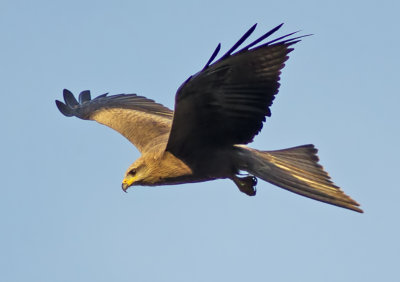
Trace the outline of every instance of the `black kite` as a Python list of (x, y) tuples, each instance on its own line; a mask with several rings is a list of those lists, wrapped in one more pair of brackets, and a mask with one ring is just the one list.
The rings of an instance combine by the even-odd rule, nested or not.
[[(75, 116), (82, 119), (93, 120), (110, 127), (119, 132), (135, 145), (142, 154), (127, 170), (122, 185), (124, 192), (132, 185), (144, 185), (148, 186), (189, 183), (225, 178), (231, 179), (243, 193), (252, 196), (256, 194), (257, 177), (295, 193), (323, 202), (360, 212), (359, 204), (341, 191), (330, 179), (328, 175), (318, 163), (317, 150), (313, 145), (307, 145), (275, 151), (261, 151), (245, 146), (261, 131), (265, 117), (271, 115), (270, 108), (279, 88), (279, 77), (293, 45), (303, 36), (289, 38), (294, 32), (265, 43), (261, 43), (279, 29), (282, 25), (276, 27), (245, 47), (237, 50), (256, 28), (255, 24), (228, 52), (213, 63), (220, 49), (220, 43), (202, 70), (189, 78), (179, 87), (175, 99), (175, 110), (173, 111), (149, 99), (134, 94), (104, 95), (91, 99), (89, 90), (80, 93), (78, 102), (70, 91), (64, 90), (64, 103), (55, 101), (59, 109), (65, 116)], [(247, 171), (249, 175), (241, 175), (240, 171)]]

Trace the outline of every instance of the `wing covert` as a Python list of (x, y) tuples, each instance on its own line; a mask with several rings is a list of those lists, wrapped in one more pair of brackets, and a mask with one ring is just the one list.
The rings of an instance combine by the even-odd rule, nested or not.
[(106, 94), (101, 95), (93, 99), (90, 96), (90, 91), (84, 91), (80, 93), (78, 101), (69, 90), (64, 89), (63, 94), (65, 103), (56, 100), (56, 104), (61, 113), (67, 116), (75, 116), (82, 119), (89, 120), (94, 120), (115, 130), (124, 136), (142, 152), (151, 149), (152, 146), (162, 141), (166, 142), (171, 127), (173, 112), (164, 106), (144, 97), (133, 94), (121, 94), (109, 96)]
[(254, 47), (279, 29), (282, 25), (276, 27), (240, 50), (235, 52), (255, 29), (255, 24), (249, 31), (245, 33), (233, 47), (216, 62), (212, 63), (220, 48), (219, 44), (210, 59), (202, 70), (185, 81), (178, 90), (176, 96), (174, 116), (171, 132), (166, 149), (180, 157), (188, 159), (190, 155), (195, 154), (198, 148), (214, 148), (238, 144), (246, 144), (252, 141), (254, 137), (262, 128), (265, 117), (271, 115), (270, 108), (279, 88), (279, 76), (289, 53), (294, 49), (289, 47), (298, 42), (300, 37), (285, 39), (293, 33)]

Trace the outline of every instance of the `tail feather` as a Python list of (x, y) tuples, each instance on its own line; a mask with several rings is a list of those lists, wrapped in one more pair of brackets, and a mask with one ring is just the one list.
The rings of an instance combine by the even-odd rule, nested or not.
[(290, 191), (306, 197), (362, 213), (363, 211), (359, 208), (359, 204), (348, 196), (337, 186), (332, 182), (328, 174), (318, 162), (317, 149), (312, 145), (304, 145), (297, 147), (274, 151), (260, 151), (246, 147), (239, 147), (242, 153), (240, 163), (241, 169), (245, 170), (257, 177)]

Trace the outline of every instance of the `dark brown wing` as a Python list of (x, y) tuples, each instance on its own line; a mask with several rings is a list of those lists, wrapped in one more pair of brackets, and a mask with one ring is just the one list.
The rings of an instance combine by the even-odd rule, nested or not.
[(84, 91), (79, 94), (79, 103), (70, 91), (65, 89), (63, 93), (65, 104), (56, 99), (56, 104), (61, 113), (67, 116), (75, 116), (82, 119), (89, 120), (94, 120), (111, 128), (117, 131), (125, 137), (132, 143), (142, 152), (150, 149), (155, 142), (162, 139), (166, 142), (171, 127), (173, 112), (169, 109), (149, 99), (133, 94), (123, 94), (108, 96), (104, 94), (97, 97), (92, 100), (89, 91)]
[(231, 49), (216, 62), (210, 65), (220, 49), (220, 44), (202, 71), (189, 78), (177, 91), (175, 109), (171, 132), (167, 146), (167, 150), (177, 156), (187, 160), (201, 148), (214, 148), (237, 144), (246, 144), (252, 141), (254, 137), (262, 128), (262, 124), (266, 116), (271, 116), (270, 107), (279, 88), (279, 80), (280, 70), (284, 67), (284, 63), (288, 58), (288, 53), (294, 49), (288, 47), (299, 41), (299, 37), (281, 40), (293, 34), (287, 35), (253, 48), (257, 44), (279, 29), (281, 25), (275, 28), (245, 47), (235, 53), (235, 51), (248, 37), (255, 30), (255, 24)]

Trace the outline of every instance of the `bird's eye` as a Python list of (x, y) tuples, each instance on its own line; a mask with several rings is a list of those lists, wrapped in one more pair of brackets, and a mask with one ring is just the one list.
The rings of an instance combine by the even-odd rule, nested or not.
[(136, 172), (136, 169), (131, 169), (133, 170), (130, 170), (128, 174), (131, 176), (135, 176)]

